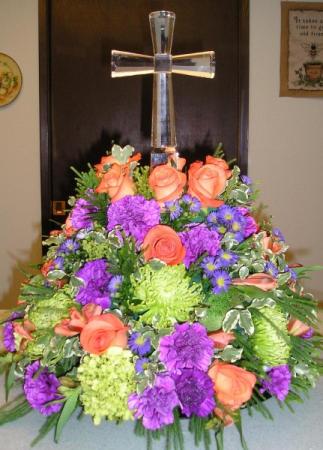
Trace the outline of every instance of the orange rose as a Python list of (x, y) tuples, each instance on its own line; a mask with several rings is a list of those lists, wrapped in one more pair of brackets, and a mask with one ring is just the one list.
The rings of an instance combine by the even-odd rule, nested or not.
[(102, 157), (100, 163), (94, 166), (96, 170), (98, 178), (99, 177), (101, 177), (104, 173), (108, 172), (104, 169), (104, 166), (112, 165), (116, 164), (121, 166), (128, 165), (132, 162), (136, 162), (140, 160), (141, 159), (141, 155), (142, 154), (138, 153), (136, 154), (130, 158), (128, 160), (126, 164), (123, 164), (114, 157), (111, 155), (106, 156)]
[(52, 269), (53, 265), (53, 261), (52, 259), (47, 261), (42, 265), (40, 270), (43, 276), (46, 277), (47, 277), (49, 271)]
[(80, 338), (80, 342), (85, 351), (89, 352), (89, 353), (98, 355), (102, 354), (110, 347), (115, 346), (125, 348), (127, 344), (127, 332), (128, 328), (114, 315), (109, 313), (98, 316), (95, 316), (91, 318), (81, 331)]
[(146, 261), (155, 258), (159, 259), (169, 265), (175, 265), (181, 263), (185, 256), (185, 249), (178, 235), (173, 229), (168, 226), (162, 225), (157, 225), (149, 230), (143, 241), (144, 257)]
[(215, 394), (219, 402), (226, 408), (232, 411), (237, 410), (240, 406), (251, 398), (253, 388), (256, 382), (256, 376), (252, 373), (244, 369), (234, 365), (217, 361), (215, 361), (209, 369), (208, 374), (213, 381)]
[(223, 349), (235, 339), (235, 338), (234, 334), (230, 332), (219, 331), (208, 334), (208, 336), (213, 342), (213, 346), (218, 349)]
[(64, 230), (64, 234), (68, 237), (70, 237), (76, 233), (77, 231), (72, 225), (72, 221), (69, 214), (65, 222)]
[(163, 205), (166, 201), (170, 201), (175, 200), (181, 196), (183, 192), (184, 187), (186, 183), (187, 178), (185, 174), (173, 167), (167, 164), (163, 164), (165, 165), (156, 166), (152, 171), (149, 177), (149, 185), (152, 190), (154, 194), (155, 198), (159, 204)]
[(225, 161), (221, 159), (208, 156), (204, 165), (200, 160), (190, 165), (188, 174), (189, 176), (189, 187), (188, 192), (190, 195), (199, 199), (204, 207), (216, 207), (221, 206), (224, 202), (216, 198), (223, 192), (226, 186), (227, 180), (231, 175), (231, 171), (228, 170), (228, 167)]
[(107, 193), (111, 199), (112, 202), (119, 200), (127, 195), (134, 195), (135, 191), (135, 186), (133, 181), (130, 175), (130, 169), (128, 165), (113, 164), (111, 168), (107, 172), (103, 174), (101, 181), (99, 185), (96, 189), (96, 192), (101, 193)]
[(281, 244), (277, 241), (272, 239), (272, 237), (264, 237), (262, 241), (262, 243), (264, 250), (269, 250), (273, 253), (275, 254), (279, 254), (281, 253), (283, 248)]
[(264, 291), (269, 291), (277, 287), (277, 282), (271, 275), (264, 273), (257, 273), (252, 275), (251, 275), (244, 279), (234, 279), (232, 280), (232, 284), (237, 285), (247, 285), (254, 286)]
[(54, 330), (56, 334), (62, 335), (68, 337), (74, 336), (80, 333), (83, 329), (86, 324), (95, 316), (99, 316), (102, 311), (102, 307), (95, 304), (89, 303), (82, 308), (82, 312), (80, 312), (75, 308), (70, 308), (70, 318), (63, 319), (59, 324), (55, 326)]

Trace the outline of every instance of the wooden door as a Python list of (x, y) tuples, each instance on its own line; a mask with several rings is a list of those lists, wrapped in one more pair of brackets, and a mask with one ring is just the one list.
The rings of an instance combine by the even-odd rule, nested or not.
[(51, 229), (50, 219), (60, 219), (53, 213), (52, 202), (66, 200), (73, 191), (74, 181), (70, 166), (83, 170), (87, 162), (94, 163), (110, 148), (112, 140), (123, 145), (128, 143), (147, 154), (150, 147), (152, 84), (151, 76), (111, 79), (110, 74), (110, 52), (114, 49), (151, 54), (152, 50), (148, 17), (149, 12), (162, 9), (175, 11), (176, 21), (173, 46), (173, 54), (212, 50), (216, 52), (216, 76), (214, 80), (177, 76), (173, 75), (177, 139), (180, 153), (190, 160), (200, 159), (222, 141), (228, 158), (236, 158), (246, 173), (247, 155), (248, 91), (248, 1), (244, 0), (40, 0), (40, 81), (42, 184), (42, 218), (44, 235)]

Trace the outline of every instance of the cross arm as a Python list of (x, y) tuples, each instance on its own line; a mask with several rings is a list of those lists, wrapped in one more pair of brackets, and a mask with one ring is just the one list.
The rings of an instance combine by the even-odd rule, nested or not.
[(187, 54), (177, 55), (172, 57), (172, 73), (174, 73), (198, 77), (210, 78), (214, 78), (215, 74), (215, 55), (214, 51), (208, 51), (206, 52), (193, 53)]
[(111, 75), (113, 78), (120, 77), (149, 74), (154, 73), (154, 57), (152, 56), (116, 50), (112, 50), (111, 57)]

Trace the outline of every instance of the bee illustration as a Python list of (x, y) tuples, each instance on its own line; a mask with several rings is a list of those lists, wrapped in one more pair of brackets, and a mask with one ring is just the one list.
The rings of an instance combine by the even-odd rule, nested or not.
[(302, 47), (306, 52), (312, 59), (313, 60), (316, 58), (323, 49), (323, 45), (313, 42), (309, 44), (305, 43), (301, 44)]

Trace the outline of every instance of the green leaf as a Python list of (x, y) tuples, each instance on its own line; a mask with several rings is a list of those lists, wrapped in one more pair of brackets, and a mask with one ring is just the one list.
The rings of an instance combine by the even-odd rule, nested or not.
[[(29, 404), (25, 398), (23, 401), (17, 404), (10, 409), (8, 409), (8, 405), (4, 405), (4, 406), (0, 408), (0, 425), (2, 425), (11, 421), (13, 421), (25, 415), (30, 412), (32, 408)], [(12, 402), (10, 402), (10, 404), (14, 403), (15, 405), (16, 401)], [(17, 397), (21, 399), (21, 396)]]
[(210, 296), (208, 300), (210, 307), (206, 311), (206, 313), (204, 317), (200, 319), (200, 322), (210, 331), (218, 330), (222, 327), (222, 323), (225, 316), (227, 312), (230, 308), (230, 303), (229, 299), (225, 296), (217, 298), (216, 296)]
[(248, 267), (244, 266), (242, 266), (239, 271), (239, 277), (243, 279), (247, 277), (249, 275), (249, 271)]
[(222, 426), (220, 429), (215, 432), (215, 438), (216, 442), (217, 450), (224, 450), (224, 430)]
[(243, 449), (244, 450), (248, 450), (248, 447), (243, 435), (242, 426), (240, 410), (237, 418), (235, 421), (235, 425), (238, 431), (240, 438), (240, 442)]
[(291, 276), (290, 272), (286, 272), (278, 275), (277, 279), (279, 287), (287, 283)]
[(53, 270), (48, 273), (47, 278), (50, 280), (59, 280), (63, 279), (66, 275), (66, 273), (62, 270)]
[(35, 439), (31, 442), (31, 447), (33, 447), (42, 439), (49, 433), (49, 431), (55, 427), (57, 423), (60, 413), (56, 413), (47, 417), (47, 419), (39, 430), (38, 434)]
[(75, 388), (77, 389), (72, 390), (68, 396), (63, 408), (61, 412), (56, 426), (55, 433), (55, 442), (58, 443), (60, 437), (63, 429), (65, 425), (75, 410), (77, 406), (80, 392), (80, 388)]
[(240, 315), (240, 311), (239, 311), (235, 309), (228, 311), (227, 314), (226, 314), (222, 325), (223, 331), (228, 332), (235, 328), (239, 321)]
[(254, 332), (254, 325), (252, 319), (251, 314), (249, 310), (244, 310), (240, 312), (239, 320), (239, 324), (241, 328), (245, 330), (245, 331), (248, 335), (252, 335)]
[(135, 150), (133, 146), (127, 145), (123, 148), (118, 145), (114, 144), (112, 148), (112, 156), (118, 161), (122, 164), (126, 164), (128, 160), (134, 152)]
[(260, 309), (266, 306), (273, 308), (276, 305), (276, 301), (271, 298), (267, 298), (257, 299), (257, 298), (253, 300), (250, 306), (250, 307), (258, 309)]
[(235, 362), (241, 359), (242, 353), (243, 353), (243, 349), (241, 348), (236, 348), (231, 345), (229, 345), (225, 347), (225, 349), (221, 352), (220, 356), (222, 360), (231, 362)]
[(15, 380), (15, 373), (16, 363), (12, 363), (9, 370), (7, 371), (5, 381), (5, 395), (6, 403), (8, 400), (10, 391), (14, 384)]

